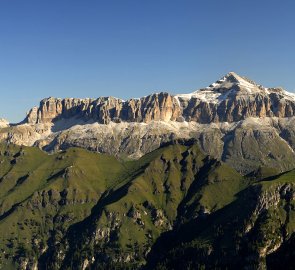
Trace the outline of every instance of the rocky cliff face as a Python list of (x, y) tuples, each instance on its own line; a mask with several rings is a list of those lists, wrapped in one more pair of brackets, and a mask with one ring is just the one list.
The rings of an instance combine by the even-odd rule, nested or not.
[(287, 92), (280, 88), (265, 88), (251, 81), (231, 72), (215, 83), (206, 88), (190, 94), (178, 95), (171, 95), (167, 93), (162, 93), (154, 94), (138, 99), (132, 99), (125, 101), (112, 97), (103, 97), (96, 99), (85, 99), (69, 98), (65, 99), (49, 98), (42, 100), (39, 107), (35, 107), (29, 112), (25, 122), (30, 124), (43, 123), (50, 123), (62, 119), (68, 119), (73, 117), (82, 119), (86, 121), (91, 120), (104, 124), (112, 122), (142, 122), (147, 123), (151, 121), (194, 121), (200, 123), (225, 122), (234, 122), (242, 120), (248, 117), (290, 117), (294, 115), (295, 109), (295, 96)]
[(181, 95), (177, 95), (176, 98), (178, 99), (183, 110), (183, 115), (186, 120), (202, 123), (223, 122), (236, 122), (251, 117), (258, 117), (262, 118), (267, 117), (289, 117), (294, 116), (295, 102), (295, 95), (287, 92), (280, 88), (266, 88), (238, 75), (234, 73), (230, 73), (215, 83), (204, 89), (202, 89), (191, 94)]
[(126, 101), (112, 97), (104, 97), (96, 99), (83, 99), (69, 98), (65, 99), (49, 98), (41, 101), (39, 108), (35, 107), (29, 112), (25, 122), (32, 124), (41, 123), (50, 123), (62, 119), (67, 119), (72, 117), (81, 118), (85, 120), (93, 120), (103, 124), (107, 124), (111, 122), (119, 122), (123, 121), (130, 122), (149, 122), (153, 120), (160, 121), (176, 121), (181, 114), (181, 109), (178, 104), (176, 99), (171, 95), (167, 93), (158, 93), (139, 99), (133, 99)]

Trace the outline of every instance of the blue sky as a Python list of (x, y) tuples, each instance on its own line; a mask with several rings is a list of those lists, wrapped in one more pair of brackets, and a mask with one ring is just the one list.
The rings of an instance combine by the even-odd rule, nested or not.
[(21, 121), (30, 107), (38, 105), (40, 99), (50, 96), (63, 97), (96, 97), (109, 95), (123, 98), (138, 97), (162, 90), (177, 93), (191, 92), (197, 89), (208, 85), (229, 71), (233, 71), (257, 81), (266, 86), (282, 86), (290, 91), (295, 91), (295, 30), (294, 1), (250, 0), (246, 1), (228, 0), (151, 0), (147, 1), (115, 0), (0, 0), (0, 117), (6, 117), (11, 121)]

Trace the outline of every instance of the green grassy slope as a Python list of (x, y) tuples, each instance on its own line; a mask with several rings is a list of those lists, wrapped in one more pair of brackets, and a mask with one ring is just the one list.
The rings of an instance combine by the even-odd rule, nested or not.
[[(202, 218), (193, 218), (177, 227), (173, 231), (162, 234), (153, 247), (148, 260), (147, 269), (236, 269), (240, 268), (259, 269), (269, 268), (274, 270), (286, 256), (289, 263), (288, 268), (293, 270), (294, 265), (291, 261), (291, 250), (284, 255), (282, 250), (286, 251), (286, 247), (292, 248), (291, 244), (294, 238), (295, 226), (295, 203), (294, 199), (295, 177), (295, 172), (291, 171), (280, 175), (267, 178), (261, 181), (246, 184), (236, 196), (235, 200), (213, 213), (207, 215)], [(230, 183), (230, 187), (235, 186)]]
[[(178, 144), (168, 146), (152, 153), (152, 157), (146, 165), (140, 170), (130, 178), (130, 180), (120, 184), (105, 194), (93, 209), (91, 215), (81, 222), (72, 226), (62, 240), (63, 244), (59, 250), (49, 251), (44, 259), (43, 264), (53, 268), (71, 269), (75, 266), (81, 267), (87, 262), (93, 260), (92, 264), (93, 269), (109, 267), (133, 267), (137, 268), (145, 263), (145, 258), (151, 247), (162, 233), (170, 230), (187, 215), (192, 215), (191, 207), (196, 217), (204, 215), (204, 209), (213, 212), (227, 205), (236, 199), (236, 194), (247, 184), (246, 180), (236, 172), (225, 165), (204, 155), (196, 145), (184, 145)], [(58, 259), (60, 251), (66, 255), (62, 261)], [(147, 156), (132, 164), (142, 163)]]
[(107, 155), (99, 155), (80, 149), (72, 149), (53, 155), (48, 155), (35, 148), (21, 147), (10, 145), (1, 145), (0, 151), (0, 247), (2, 252), (1, 261), (14, 260), (13, 256), (28, 254), (38, 257), (46, 245), (52, 231), (58, 226), (60, 231), (66, 230), (69, 225), (79, 221), (88, 216), (92, 208), (107, 189), (128, 178), (128, 169), (114, 158)]
[(235, 268), (247, 266), (254, 268), (264, 267), (268, 261), (277, 262), (277, 257), (268, 257), (283, 244), (291, 241), (295, 228), (295, 206), (293, 193), (295, 177), (294, 170), (274, 177), (276, 171), (270, 168), (262, 168), (245, 178), (223, 163), (203, 154), (193, 142), (178, 142), (161, 148), (135, 161), (120, 161), (108, 155), (93, 153), (83, 149), (73, 148), (50, 156), (36, 148), (0, 144), (0, 269), (78, 269), (138, 269), (144, 267), (148, 269), (214, 269)]

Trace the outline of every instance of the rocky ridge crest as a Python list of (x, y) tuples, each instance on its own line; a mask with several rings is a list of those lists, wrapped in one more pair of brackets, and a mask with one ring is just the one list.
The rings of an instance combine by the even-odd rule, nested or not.
[(35, 107), (30, 110), (24, 122), (29, 124), (46, 123), (51, 123), (61, 119), (78, 118), (87, 121), (91, 120), (103, 124), (107, 124), (111, 122), (141, 122), (148, 123), (152, 121), (194, 121), (200, 123), (236, 122), (251, 117), (290, 117), (295, 115), (295, 95), (287, 92), (280, 88), (266, 88), (248, 79), (242, 77), (233, 72), (231, 72), (208, 87), (189, 94), (172, 95), (164, 92), (152, 94), (148, 96), (137, 99), (124, 100), (112, 97), (101, 97), (97, 99), (86, 99), (70, 98), (62, 99), (50, 97), (42, 100), (39, 107)]

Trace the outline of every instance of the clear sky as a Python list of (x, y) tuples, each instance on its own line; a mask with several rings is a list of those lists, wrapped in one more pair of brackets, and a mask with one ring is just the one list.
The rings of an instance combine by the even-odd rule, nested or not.
[(0, 0), (0, 117), (7, 118), (13, 122), (22, 120), (28, 108), (38, 105), (40, 99), (51, 96), (60, 97), (96, 97), (109, 95), (123, 98), (138, 97), (163, 90), (173, 93), (187, 93), (208, 85), (231, 70), (246, 76), (266, 86), (281, 86), (290, 91), (295, 91), (295, 0), (178, 0), (141, 0)]

